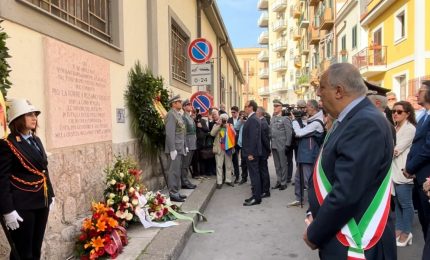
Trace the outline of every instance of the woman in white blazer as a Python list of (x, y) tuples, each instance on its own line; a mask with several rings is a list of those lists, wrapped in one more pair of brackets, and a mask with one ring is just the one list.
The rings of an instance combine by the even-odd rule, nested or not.
[(405, 101), (395, 102), (392, 110), (393, 120), (396, 126), (396, 145), (394, 149), (394, 156), (392, 166), (392, 178), (396, 195), (395, 200), (396, 228), (396, 236), (397, 246), (402, 247), (412, 244), (412, 235), (411, 231), (414, 212), (412, 198), (413, 180), (405, 177), (402, 172), (406, 164), (407, 157), (415, 134), (415, 129), (416, 121), (413, 107), (409, 102)]

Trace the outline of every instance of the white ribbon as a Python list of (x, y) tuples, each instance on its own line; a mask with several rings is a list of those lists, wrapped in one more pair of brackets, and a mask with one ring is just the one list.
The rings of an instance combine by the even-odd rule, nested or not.
[(145, 209), (144, 207), (147, 203), (145, 196), (139, 194), (138, 199), (139, 203), (135, 210), (135, 214), (139, 217), (140, 221), (144, 227), (144, 228), (157, 227), (168, 227), (178, 225), (180, 225), (176, 222), (172, 221), (168, 221), (160, 223), (152, 221), (148, 213)]

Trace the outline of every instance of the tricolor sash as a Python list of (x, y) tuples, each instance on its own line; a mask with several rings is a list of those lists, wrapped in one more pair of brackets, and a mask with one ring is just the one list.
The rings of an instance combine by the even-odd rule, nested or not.
[[(366, 211), (357, 225), (356, 221), (353, 218), (349, 220), (347, 224), (338, 232), (336, 236), (339, 242), (348, 248), (348, 260), (365, 260), (364, 251), (373, 247), (380, 239), (384, 231), (387, 221), (390, 209), (391, 187), (390, 183), (391, 177), (391, 166), (387, 174)], [(332, 186), (325, 174), (321, 160), (323, 147), (322, 148), (314, 169), (313, 180), (316, 195), (319, 205), (322, 205), (326, 196), (332, 191)]]

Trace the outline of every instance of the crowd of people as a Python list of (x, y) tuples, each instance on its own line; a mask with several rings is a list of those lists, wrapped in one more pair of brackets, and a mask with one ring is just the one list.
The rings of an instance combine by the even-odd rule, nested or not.
[[(398, 101), (395, 93), (364, 81), (357, 69), (349, 63), (334, 64), (322, 75), (317, 93), (320, 100), (299, 100), (296, 105), (287, 105), (277, 99), (273, 100), (273, 112), (271, 116), (253, 100), (247, 101), (242, 111), (236, 106), (230, 107), (230, 117), (224, 105), (211, 108), (206, 118), (193, 108), (188, 100), (182, 101), (178, 95), (170, 100), (171, 107), (166, 122), (166, 151), (171, 157), (168, 179), (170, 196), (173, 201), (184, 201), (185, 196), (179, 193), (179, 188), (196, 188), (189, 182), (188, 171), (194, 179), (209, 175), (216, 175), (217, 190), (226, 185), (245, 184), (250, 178), (252, 195), (244, 201), (243, 206), (259, 205), (263, 198), (270, 197), (270, 189), (285, 190), (290, 183), (294, 184), (295, 200), (289, 203), (289, 207), (304, 205), (306, 196), (309, 207), (306, 219), (307, 227), (303, 238), (312, 249), (318, 249), (321, 259), (343, 259), (347, 256), (359, 259), (396, 259), (396, 246), (403, 247), (412, 244), (412, 223), (416, 209), (425, 239), (423, 258), (430, 255), (430, 178), (430, 122), (427, 118), (430, 113), (430, 81), (423, 81), (417, 95)], [(269, 156), (273, 157), (276, 174), (276, 183), (270, 188), (268, 161)], [(296, 174), (292, 175), (295, 162)], [(394, 216), (389, 213), (390, 206)]]

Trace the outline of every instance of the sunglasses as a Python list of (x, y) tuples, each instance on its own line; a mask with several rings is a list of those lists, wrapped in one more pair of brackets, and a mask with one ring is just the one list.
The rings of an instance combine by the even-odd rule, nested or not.
[(390, 110), (392, 111), (392, 114), (398, 113), (396, 114), (400, 115), (404, 112), (406, 111), (400, 110)]

